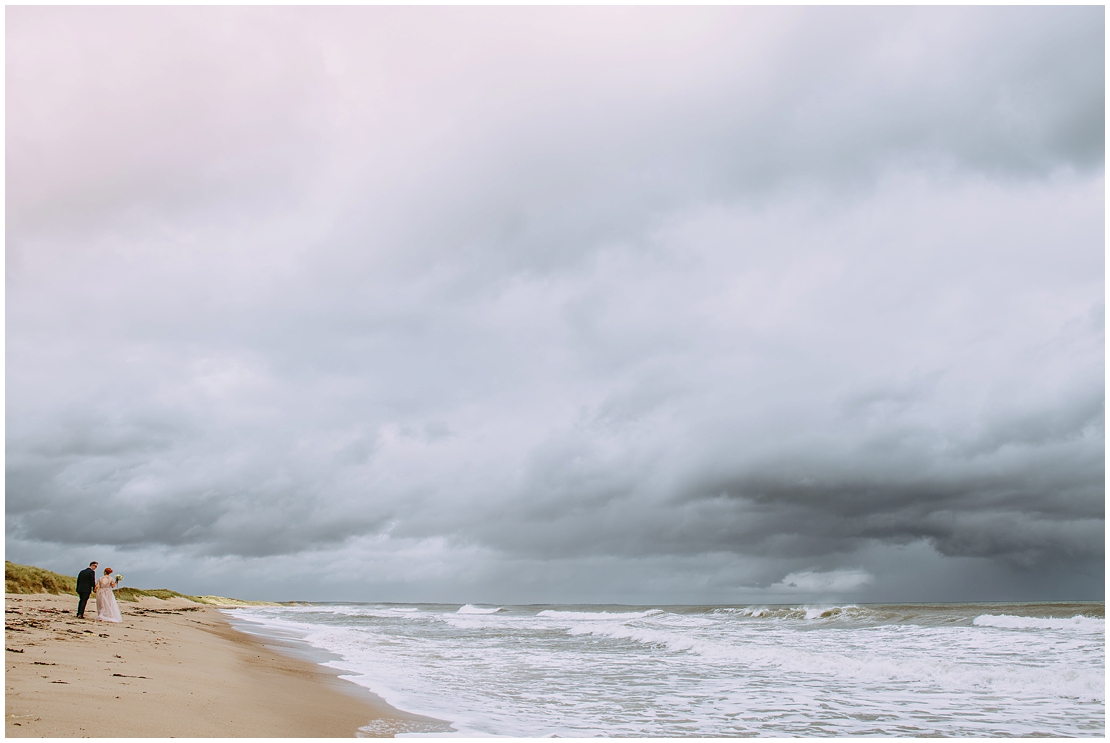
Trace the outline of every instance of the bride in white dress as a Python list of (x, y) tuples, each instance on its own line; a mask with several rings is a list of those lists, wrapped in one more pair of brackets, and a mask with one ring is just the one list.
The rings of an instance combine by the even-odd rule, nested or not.
[(113, 592), (118, 585), (112, 574), (112, 568), (105, 568), (104, 574), (95, 584), (97, 615), (98, 620), (118, 623), (122, 621), (121, 612)]

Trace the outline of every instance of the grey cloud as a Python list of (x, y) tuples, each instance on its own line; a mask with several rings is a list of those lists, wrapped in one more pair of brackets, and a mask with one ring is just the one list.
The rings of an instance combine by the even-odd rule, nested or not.
[(1102, 8), (848, 9), (639, 8), (575, 9), (287, 8), (12, 9), (9, 15), (7, 530), (10, 548), (34, 555), (41, 545), (85, 545), (162, 564), (167, 550), (194, 557), (215, 581), (265, 580), (260, 559), (281, 562), (306, 592), (327, 563), (395, 572), (395, 595), (441, 599), (435, 590), (502, 585), (521, 598), (602, 590), (601, 566), (645, 597), (773, 587), (789, 574), (873, 575), (869, 596), (900, 595), (899, 575), (971, 573), (1015, 592), (1052, 593), (1053, 581), (1097, 594), (1104, 512), (1103, 15)]
[(117, 495), (135, 484), (137, 465), (128, 473), (116, 473), (99, 481), (86, 477), (75, 494), (65, 471), (18, 472), (9, 477), (8, 529), (17, 538), (74, 544), (111, 544), (124, 548), (157, 546), (192, 547), (200, 554), (264, 556), (339, 545), (352, 536), (379, 531), (389, 515), (363, 514), (336, 514), (321, 506), (319, 495), (296, 488), (250, 487), (226, 478), (213, 488), (197, 492), (182, 487), (165, 489), (141, 500)]
[[(137, 198), (159, 210), (184, 199), (166, 188), (188, 188), (192, 200), (204, 198), (206, 218), (222, 203), (249, 202), (280, 184), (274, 209), (305, 203), (333, 164), (328, 140), (339, 141), (353, 161), (391, 178), (388, 194), (377, 180), (355, 180), (351, 205), (379, 223), (393, 216), (383, 205), (416, 192), (435, 205), (424, 220), (404, 226), (413, 249), (452, 231), (459, 242), (502, 242), (510, 265), (536, 267), (589, 241), (622, 234), (646, 212), (744, 180), (763, 189), (769, 180), (875, 168), (891, 157), (945, 156), (973, 166), (1043, 172), (1064, 163), (1089, 169), (1102, 162), (1103, 44), (1095, 8), (966, 9), (774, 10), (648, 9), (622, 17), (623, 53), (608, 38), (585, 35), (567, 8), (514, 13), (514, 22), (549, 16), (550, 44), (522, 50), (514, 27), (491, 23), (487, 12), (453, 13), (487, 44), (486, 58), (442, 45), (446, 15), (423, 9), (334, 9), (330, 12), (208, 10), (232, 34), (212, 25), (196, 9), (89, 10), (13, 16), (13, 170), (33, 182), (78, 166), (109, 175), (140, 171), (116, 200), (101, 175), (92, 212)], [(717, 25), (707, 57), (683, 54), (688, 40), (662, 36), (654, 48), (646, 39), (676, 15), (703, 27)], [(81, 89), (62, 73), (79, 49), (98, 61), (96, 87)], [(360, 127), (414, 159), (403, 170), (357, 133)], [(76, 106), (85, 126), (77, 140), (52, 115), (60, 105)], [(389, 127), (410, 126), (416, 111), (429, 113), (414, 142)], [(112, 29), (92, 37), (76, 31), (93, 18), (104, 18)], [(382, 78), (382, 59), (412, 66), (397, 78)], [(46, 73), (58, 82), (47, 99), (34, 83)], [(101, 105), (122, 95), (142, 96), (124, 108)], [(126, 63), (135, 53), (148, 60), (141, 71)], [(197, 61), (190, 44), (204, 43), (208, 56)], [(82, 209), (49, 199), (71, 218)], [(462, 61), (458, 69), (439, 61), (454, 52)], [(754, 58), (748, 46), (768, 48), (764, 59)]]

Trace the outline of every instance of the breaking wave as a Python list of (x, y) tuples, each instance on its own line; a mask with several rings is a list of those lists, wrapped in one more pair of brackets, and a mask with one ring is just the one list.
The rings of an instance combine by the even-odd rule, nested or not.
[(1055, 630), (1072, 629), (1090, 630), (1099, 632), (1103, 631), (1105, 624), (1103, 619), (1077, 615), (1071, 618), (1035, 617), (1027, 617), (1007, 615), (981, 615), (972, 620), (975, 626), (1015, 629), (1051, 629)]
[(410, 607), (386, 605), (255, 607), (225, 611), (286, 642), (297, 639), (333, 654), (326, 663), (402, 710), (450, 721), (461, 736), (666, 737), (954, 736), (965, 737), (1029, 736), (1098, 737), (1105, 731), (1105, 664), (1103, 604), (1067, 604), (980, 604), (699, 607), (422, 605)]
[(555, 610), (544, 610), (539, 612), (536, 616), (571, 621), (626, 621), (661, 615), (663, 611), (659, 609), (637, 612), (608, 612), (604, 611), (594, 612), (582, 612)]
[(495, 614), (502, 611), (502, 607), (496, 607), (492, 608), (480, 607), (469, 604), (466, 604), (458, 609), (456, 613), (460, 614), (481, 615)]

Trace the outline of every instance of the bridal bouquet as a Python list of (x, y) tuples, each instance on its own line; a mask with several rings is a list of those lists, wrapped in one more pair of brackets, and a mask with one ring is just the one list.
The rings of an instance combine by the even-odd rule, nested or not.
[(121, 582), (122, 582), (123, 578), (122, 574), (117, 574), (113, 577), (115, 577), (115, 583), (117, 584)]

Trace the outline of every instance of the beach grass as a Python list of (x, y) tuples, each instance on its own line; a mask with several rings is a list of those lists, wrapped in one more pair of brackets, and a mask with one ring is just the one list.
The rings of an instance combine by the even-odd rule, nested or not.
[(119, 587), (114, 592), (118, 600), (136, 602), (141, 597), (147, 596), (165, 600), (173, 598), (183, 598), (191, 601), (195, 601), (194, 597), (167, 589), (139, 589), (131, 587)]
[[(45, 593), (57, 595), (76, 593), (76, 577), (62, 575), (36, 566), (22, 565), (5, 561), (5, 575), (6, 593), (19, 594), (38, 594)], [(149, 596), (165, 600), (176, 597), (195, 600), (193, 597), (167, 589), (146, 590), (129, 587), (122, 587), (116, 590), (116, 595), (120, 600), (134, 602), (143, 596)]]
[[(57, 595), (76, 593), (76, 577), (67, 576), (34, 566), (22, 565), (6, 561), (5, 568), (6, 593), (17, 594), (40, 594), (45, 593)], [(142, 589), (126, 586), (115, 589), (115, 596), (121, 601), (136, 602), (142, 597), (151, 597), (165, 600), (180, 598), (201, 604), (230, 607), (239, 606), (255, 606), (278, 605), (274, 602), (258, 601), (250, 601), (218, 596), (194, 596), (163, 588), (155, 589)]]
[(65, 594), (74, 594), (76, 590), (76, 576), (66, 576), (33, 566), (21, 565), (5, 561), (5, 573), (6, 593), (25, 594), (47, 593), (56, 595)]

